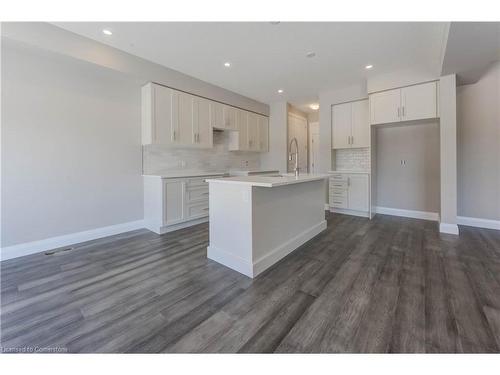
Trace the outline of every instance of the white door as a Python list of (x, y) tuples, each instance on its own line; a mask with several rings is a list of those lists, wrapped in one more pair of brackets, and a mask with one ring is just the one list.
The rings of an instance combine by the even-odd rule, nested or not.
[(319, 154), (319, 123), (315, 122), (309, 124), (309, 137), (310, 141), (309, 148), (310, 153), (309, 154), (309, 173), (318, 173), (317, 167), (317, 163)]
[(163, 86), (153, 84), (153, 114), (152, 125), (153, 123), (152, 135), (153, 143), (160, 144), (170, 144), (174, 141), (173, 136), (174, 128), (172, 122), (173, 90), (170, 89)]
[(332, 148), (334, 149), (351, 148), (350, 139), (351, 135), (352, 113), (352, 107), (351, 103), (342, 103), (344, 104), (332, 105)]
[(400, 113), (401, 111), (401, 89), (395, 89), (376, 93), (369, 95), (370, 119), (371, 124), (380, 124), (397, 122), (401, 121)]
[(164, 219), (165, 225), (169, 225), (184, 221), (184, 182), (177, 180), (165, 180), (163, 185), (164, 191), (163, 196), (165, 197), (164, 208)]
[(433, 118), (437, 117), (437, 82), (430, 82), (428, 83), (401, 88), (402, 104), (402, 114), (403, 120), (408, 121), (412, 120)]
[(348, 177), (348, 209), (353, 210), (367, 212), (369, 211), (369, 192), (368, 175), (362, 174), (349, 174)]
[(193, 110), (194, 111), (193, 116), (193, 137), (194, 145), (201, 148), (211, 148), (213, 144), (213, 133), (211, 125), (210, 100), (197, 97), (194, 97)]
[(363, 100), (359, 101), (352, 102), (352, 128), (351, 147), (356, 148), (370, 147), (370, 127), (368, 115), (368, 100)]

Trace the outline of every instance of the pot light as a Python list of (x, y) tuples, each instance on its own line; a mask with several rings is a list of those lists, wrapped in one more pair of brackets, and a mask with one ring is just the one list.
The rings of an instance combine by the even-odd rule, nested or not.
[(371, 65), (366, 65), (365, 68), (366, 69), (368, 70), (373, 68), (373, 65), (369, 64)]
[(225, 62), (224, 65), (226, 67), (231, 67), (231, 63), (229, 62)]
[(280, 23), (280, 21), (271, 21), (270, 24), (275, 25), (281, 24)]
[(316, 110), (315, 111), (319, 109), (319, 104), (315, 103), (311, 104), (309, 106), (312, 110)]
[(278, 93), (281, 94), (285, 91), (282, 89), (278, 89)]
[(316, 55), (316, 53), (314, 52), (308, 52), (306, 55), (306, 57), (311, 58), (315, 57)]
[(104, 34), (109, 36), (113, 34), (114, 33), (110, 30), (108, 29), (104, 29), (102, 30), (103, 34)]

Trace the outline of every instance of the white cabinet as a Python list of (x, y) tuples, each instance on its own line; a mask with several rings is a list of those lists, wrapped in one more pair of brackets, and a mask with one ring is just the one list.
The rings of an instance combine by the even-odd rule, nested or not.
[(268, 118), (264, 116), (259, 116), (259, 141), (260, 139), (259, 150), (261, 152), (268, 152), (269, 150), (269, 125)]
[(248, 142), (249, 150), (252, 151), (259, 151), (260, 147), (259, 130), (259, 116), (253, 113), (249, 113), (248, 116)]
[(213, 133), (211, 123), (211, 119), (210, 102), (209, 100), (197, 97), (192, 97), (194, 98), (193, 107), (193, 117), (192, 140), (195, 146), (202, 148), (211, 148), (213, 145)]
[(165, 87), (149, 83), (142, 88), (142, 140), (142, 144), (172, 144), (174, 141), (174, 131), (172, 123), (172, 108), (173, 90)]
[(370, 129), (368, 119), (368, 100), (361, 100), (352, 102), (339, 104), (332, 106), (332, 149), (357, 148), (370, 147)]
[(407, 121), (422, 119), (437, 118), (437, 82), (430, 82), (428, 83), (401, 88), (401, 104), (402, 108), (401, 111), (402, 120)]
[(406, 121), (435, 118), (438, 117), (437, 92), (437, 81), (436, 81), (375, 93), (369, 95), (370, 107), (370, 123), (374, 125)]
[(222, 129), (231, 130), (236, 130), (237, 118), (237, 109), (233, 107), (227, 105), (223, 105), (223, 125)]
[(332, 174), (329, 181), (329, 203), (331, 211), (360, 216), (369, 217), (370, 206), (369, 183), (369, 175), (366, 173), (349, 173), (337, 172)]
[(162, 178), (158, 176), (144, 176), (144, 219), (146, 228), (157, 233), (161, 234), (178, 229), (199, 223), (208, 219), (209, 209), (209, 195), (208, 184), (204, 179), (211, 178), (221, 177), (221, 175), (185, 178)]

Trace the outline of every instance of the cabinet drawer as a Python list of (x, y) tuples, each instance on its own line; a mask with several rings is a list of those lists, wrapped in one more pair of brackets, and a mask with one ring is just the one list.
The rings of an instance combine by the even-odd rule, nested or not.
[(338, 196), (343, 197), (347, 197), (348, 191), (347, 189), (333, 188), (331, 188), (330, 191), (330, 197), (334, 196), (336, 197)]
[(347, 179), (345, 180), (330, 180), (330, 184), (329, 185), (330, 189), (347, 189), (348, 185)]
[(335, 208), (347, 208), (347, 197), (337, 196), (330, 196), (330, 206), (334, 207)]
[(330, 181), (332, 182), (339, 181), (347, 181), (347, 175), (345, 174), (332, 174), (330, 177)]
[(208, 186), (206, 187), (192, 188), (188, 188), (186, 192), (186, 201), (188, 202), (200, 200), (204, 200), (208, 201), (209, 191)]
[(206, 180), (204, 179), (211, 178), (207, 176), (208, 177), (192, 178), (188, 178), (186, 182), (186, 186), (188, 190), (190, 188), (207, 187), (208, 190), (208, 183), (204, 181)]
[(187, 205), (186, 209), (186, 213), (188, 218), (200, 217), (207, 216), (209, 211), (209, 206), (208, 201), (202, 203), (192, 204)]

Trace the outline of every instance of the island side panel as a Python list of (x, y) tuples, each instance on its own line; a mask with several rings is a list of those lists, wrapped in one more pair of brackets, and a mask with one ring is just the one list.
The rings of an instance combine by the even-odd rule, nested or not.
[(252, 197), (253, 221), (252, 227), (254, 275), (257, 275), (306, 242), (327, 228), (326, 224), (324, 206), (324, 197), (326, 189), (326, 180), (321, 180), (313, 181), (270, 188), (262, 187), (254, 187)]
[(254, 277), (253, 273), (252, 252), (252, 213), (251, 211), (252, 187), (247, 185), (214, 183), (209, 182), (209, 246), (207, 249), (207, 257), (237, 271), (250, 277)]

